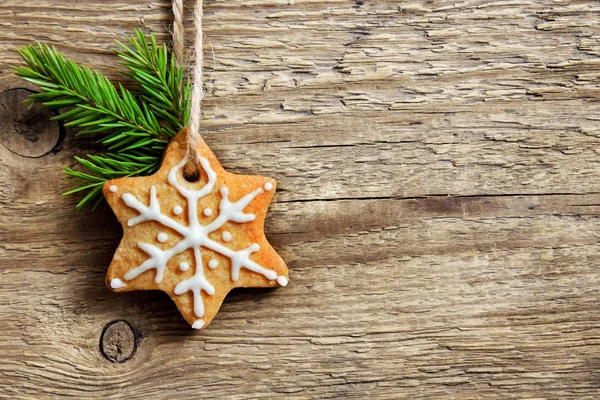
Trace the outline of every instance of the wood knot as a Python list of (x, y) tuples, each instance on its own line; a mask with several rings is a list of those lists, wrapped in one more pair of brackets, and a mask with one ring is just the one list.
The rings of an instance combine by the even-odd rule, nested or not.
[(117, 320), (109, 323), (103, 329), (100, 339), (100, 351), (103, 356), (110, 361), (116, 363), (123, 363), (133, 358), (137, 348), (139, 335), (136, 334), (136, 331), (130, 323), (124, 320)]
[(33, 92), (27, 89), (17, 88), (4, 91), (0, 93), (0, 137), (0, 141), (7, 149), (16, 154), (24, 157), (37, 158), (49, 153), (57, 144), (61, 135), (61, 127), (59, 123), (50, 119), (55, 115), (52, 111), (43, 108), (37, 103), (29, 105), (22, 102)]

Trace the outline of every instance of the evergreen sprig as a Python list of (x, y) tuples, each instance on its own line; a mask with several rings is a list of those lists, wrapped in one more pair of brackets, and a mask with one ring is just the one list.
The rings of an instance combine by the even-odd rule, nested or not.
[(184, 81), (184, 68), (178, 68), (174, 57), (170, 56), (166, 45), (159, 47), (156, 42), (155, 36), (151, 35), (149, 44), (141, 31), (137, 29), (135, 37), (130, 37), (129, 42), (132, 47), (117, 42), (122, 49), (116, 51), (119, 57), (124, 61), (120, 63), (130, 70), (124, 74), (139, 82), (141, 86), (140, 91), (145, 101), (149, 102), (151, 110), (167, 121), (179, 131), (183, 129), (189, 118), (190, 94), (191, 90), (189, 80)]
[(14, 67), (14, 72), (29, 82), (39, 85), (41, 91), (28, 97), (27, 102), (38, 102), (47, 108), (61, 112), (52, 119), (63, 121), (66, 127), (79, 128), (77, 135), (98, 135), (98, 141), (107, 151), (102, 154), (75, 158), (85, 171), (75, 170), (65, 166), (64, 170), (70, 180), (75, 184), (75, 188), (64, 193), (65, 195), (82, 192), (87, 193), (78, 204), (77, 210), (89, 204), (96, 208), (103, 200), (101, 189), (103, 184), (113, 178), (151, 174), (158, 169), (163, 151), (171, 137), (185, 126), (189, 118), (190, 82), (184, 76), (184, 68), (177, 65), (174, 58), (165, 45), (158, 47), (154, 34), (147, 40), (141, 30), (136, 30), (134, 37), (129, 38), (130, 47), (118, 42), (120, 49), (116, 51), (127, 71), (122, 72), (139, 83), (139, 88), (132, 92), (119, 84), (117, 88), (103, 75), (62, 56), (56, 49), (40, 43), (24, 47), (18, 52), (29, 67)]

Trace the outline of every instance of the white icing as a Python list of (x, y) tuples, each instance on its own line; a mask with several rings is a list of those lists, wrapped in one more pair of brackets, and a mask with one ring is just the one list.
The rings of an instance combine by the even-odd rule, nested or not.
[(201, 329), (204, 325), (205, 324), (203, 320), (197, 320), (192, 324), (192, 328), (195, 329)]
[(179, 267), (181, 271), (187, 271), (189, 268), (189, 264), (186, 262), (181, 262)]
[(212, 210), (209, 208), (205, 208), (203, 212), (205, 216), (208, 216), (212, 215)]
[(230, 242), (232, 239), (232, 234), (230, 232), (226, 231), (225, 230), (222, 234), (222, 239), (227, 242)]
[(160, 232), (157, 236), (157, 240), (162, 243), (166, 242), (168, 239), (168, 235), (166, 233), (162, 232)]
[(115, 278), (111, 280), (110, 284), (112, 289), (117, 289), (125, 287), (126, 285), (122, 280), (118, 278)]
[[(246, 249), (241, 251), (236, 252), (231, 258), (231, 272), (232, 280), (235, 281), (239, 278), (239, 272), (242, 267), (244, 267), (244, 261), (249, 258), (250, 254), (258, 251), (260, 248), (259, 244), (254, 243)], [(276, 279), (276, 275), (273, 271), (269, 271), (274, 273), (271, 278), (267, 277), (270, 279)]]
[(109, 189), (111, 193), (112, 192), (115, 193), (118, 189), (117, 190), (117, 186), (113, 185), (110, 185)]
[(265, 191), (269, 191), (273, 189), (273, 184), (270, 182), (266, 182), (264, 185), (264, 189)]
[[(187, 201), (187, 205), (189, 224), (186, 226), (161, 213), (155, 186), (151, 186), (149, 204), (145, 205), (130, 193), (123, 194), (122, 198), (127, 206), (138, 211), (139, 215), (127, 221), (129, 227), (148, 221), (155, 221), (179, 233), (183, 238), (169, 249), (163, 250), (151, 244), (138, 241), (137, 246), (149, 255), (149, 258), (137, 267), (125, 272), (124, 279), (128, 281), (151, 269), (156, 269), (155, 283), (161, 283), (169, 260), (174, 256), (190, 249), (194, 250), (195, 270), (193, 276), (178, 283), (174, 289), (174, 294), (181, 295), (191, 291), (194, 299), (194, 313), (199, 318), (204, 317), (204, 305), (201, 294), (202, 290), (209, 295), (214, 295), (215, 289), (205, 277), (202, 261), (201, 246), (231, 259), (231, 280), (236, 281), (239, 277), (240, 268), (245, 268), (260, 274), (271, 280), (279, 279), (276, 272), (265, 268), (250, 259), (250, 255), (260, 249), (259, 244), (252, 244), (247, 249), (235, 251), (209, 238), (209, 234), (216, 231), (228, 222), (246, 223), (255, 220), (255, 215), (244, 213), (244, 208), (257, 196), (264, 192), (263, 188), (256, 189), (235, 202), (229, 202), (227, 186), (220, 187), (221, 199), (219, 206), (219, 216), (207, 225), (200, 225), (197, 207), (199, 199), (211, 193), (215, 186), (217, 177), (206, 158), (200, 157), (200, 163), (208, 178), (207, 182), (201, 189), (197, 190), (184, 187), (178, 180), (179, 172), (188, 160), (184, 159), (169, 171), (168, 181)], [(199, 319), (192, 326), (198, 330), (204, 325), (204, 321)], [(225, 231), (221, 236), (226, 241), (232, 240), (231, 233)], [(209, 263), (209, 268), (216, 268), (218, 261), (213, 259)], [(182, 212), (182, 207), (176, 206), (172, 212), (177, 215)], [(181, 262), (180, 269), (184, 271), (190, 266)]]
[(216, 259), (211, 259), (209, 262), (209, 267), (212, 269), (214, 269), (218, 267), (219, 263)]
[(278, 284), (285, 287), (288, 283), (288, 279), (284, 276), (279, 276), (277, 279)]

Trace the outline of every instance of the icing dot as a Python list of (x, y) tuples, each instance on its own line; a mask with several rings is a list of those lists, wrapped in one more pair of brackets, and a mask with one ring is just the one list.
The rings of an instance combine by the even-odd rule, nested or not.
[(186, 262), (181, 262), (179, 266), (180, 270), (183, 271), (187, 271), (189, 268), (189, 264)]
[(126, 285), (123, 281), (118, 278), (115, 278), (111, 280), (110, 284), (111, 288), (116, 289), (122, 288), (126, 286)]
[(249, 249), (250, 249), (251, 252), (256, 252), (260, 250), (260, 245), (256, 243), (255, 243), (251, 245)]
[(230, 232), (226, 231), (225, 230), (222, 234), (222, 239), (227, 242), (230, 242), (232, 239), (232, 234)]
[(112, 191), (114, 194), (117, 190), (117, 186), (113, 185), (110, 185), (109, 189), (111, 193)]
[(277, 279), (278, 284), (285, 287), (288, 283), (288, 279), (284, 276), (279, 276)]
[(264, 190), (269, 191), (273, 189), (273, 184), (270, 182), (266, 182), (264, 185)]
[(180, 215), (183, 211), (182, 207), (178, 206), (175, 206), (173, 210), (173, 213), (176, 215)]
[(192, 328), (195, 329), (201, 329), (204, 325), (204, 321), (202, 320), (197, 320), (192, 324)]
[(205, 208), (203, 212), (205, 216), (208, 216), (212, 215), (212, 210), (209, 208)]
[(212, 270), (213, 269), (217, 268), (219, 264), (217, 260), (215, 259), (211, 259), (209, 262), (209, 266)]
[(168, 240), (168, 235), (166, 233), (162, 232), (160, 232), (157, 237), (157, 238), (159, 242), (163, 243)]

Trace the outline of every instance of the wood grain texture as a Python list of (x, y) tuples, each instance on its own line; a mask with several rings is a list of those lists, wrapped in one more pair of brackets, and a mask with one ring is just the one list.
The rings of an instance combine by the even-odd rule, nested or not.
[[(61, 165), (73, 165), (72, 155), (95, 150), (91, 143), (76, 139), (68, 129), (53, 150), (38, 158), (24, 157), (0, 145), (0, 397), (5, 398), (290, 398), (411, 398), (531, 398), (592, 399), (600, 397), (600, 163), (600, 25), (600, 5), (594, 1), (438, 1), (205, 0), (207, 95), (203, 104), (204, 137), (226, 168), (236, 173), (270, 175), (280, 183), (266, 226), (268, 238), (290, 265), (290, 286), (276, 290), (246, 290), (231, 294), (209, 328), (199, 334), (190, 330), (166, 295), (157, 292), (114, 294), (104, 287), (104, 274), (122, 233), (111, 212), (74, 213), (75, 199), (58, 195), (69, 186), (62, 179)], [(169, 40), (170, 1), (112, 0), (2, 0), (0, 8), (0, 91), (25, 87), (7, 68), (19, 62), (15, 49), (38, 39), (119, 80), (112, 44), (139, 26)], [(124, 318), (137, 330), (139, 345), (132, 359), (117, 365), (101, 357), (99, 339), (107, 322)], [(38, 154), (33, 141), (27, 154)]]

